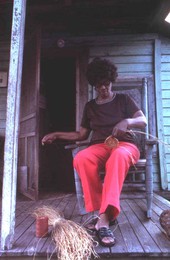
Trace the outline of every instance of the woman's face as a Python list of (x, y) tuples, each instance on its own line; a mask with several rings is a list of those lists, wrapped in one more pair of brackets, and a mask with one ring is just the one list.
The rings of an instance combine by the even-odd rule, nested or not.
[(112, 91), (111, 89), (112, 87), (112, 82), (108, 81), (102, 81), (104, 82), (97, 83), (95, 87), (96, 92), (97, 90), (98, 95), (104, 98), (108, 97)]

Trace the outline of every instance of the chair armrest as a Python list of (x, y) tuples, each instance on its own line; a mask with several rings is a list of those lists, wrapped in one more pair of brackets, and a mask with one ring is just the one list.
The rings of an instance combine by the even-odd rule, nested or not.
[(66, 149), (74, 149), (78, 147), (79, 146), (75, 143), (76, 144), (68, 144), (63, 147)]
[[(63, 147), (66, 149), (74, 149), (82, 146), (86, 146), (89, 145), (89, 141), (84, 141), (86, 142), (80, 142), (68, 144)], [(152, 146), (158, 143), (158, 140), (157, 139), (153, 139), (149, 138), (150, 139), (146, 139), (146, 145)]]
[[(86, 142), (79, 142), (65, 145), (64, 148), (67, 149), (73, 149), (83, 146), (89, 145), (89, 141), (84, 141)], [(150, 139), (146, 139), (146, 145), (151, 145), (152, 146), (158, 143), (158, 140), (157, 139), (153, 139), (149, 138)]]
[(78, 143), (70, 144), (64, 146), (65, 149), (74, 149), (82, 146), (86, 146), (90, 144), (89, 143), (87, 140), (86, 142), (82, 142)]
[(152, 146), (158, 143), (158, 140), (153, 138), (148, 138), (148, 140), (147, 138), (145, 142), (146, 144), (147, 145)]

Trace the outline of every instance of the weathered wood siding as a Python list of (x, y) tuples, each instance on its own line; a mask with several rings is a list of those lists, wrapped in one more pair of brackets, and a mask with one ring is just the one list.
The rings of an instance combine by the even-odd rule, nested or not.
[[(142, 38), (136, 41), (134, 37), (130, 40), (125, 38), (123, 41), (121, 37), (120, 43), (116, 36), (116, 40), (109, 46), (90, 47), (89, 61), (90, 60), (95, 57), (100, 57), (109, 59), (115, 63), (118, 68), (118, 73), (120, 77), (122, 76), (129, 77), (134, 76), (146, 77), (150, 77), (154, 76), (154, 39), (142, 40)], [(154, 181), (154, 190), (159, 190), (160, 188), (159, 161), (157, 147), (154, 153), (153, 163)], [(89, 100), (93, 95), (93, 91), (89, 86)]]
[[(5, 129), (6, 125), (6, 112), (7, 94), (7, 87), (0, 87), (0, 181), (2, 180), (3, 170), (3, 165), (4, 151), (3, 146), (4, 148)], [(1, 42), (0, 45), (0, 71), (8, 72), (9, 66), (10, 44), (7, 42)]]
[[(6, 115), (6, 106), (7, 88), (5, 87), (0, 87), (0, 136), (4, 137), (5, 135)], [(7, 71), (8, 73), (9, 65), (9, 58), (10, 52), (9, 54), (10, 48), (10, 47), (9, 43), (5, 42), (1, 42), (0, 45), (0, 71)]]
[(161, 75), (162, 95), (163, 115), (163, 129), (165, 138), (165, 142), (169, 144), (169, 146), (165, 146), (166, 163), (167, 169), (168, 186), (168, 190), (170, 190), (170, 39), (166, 38), (162, 38), (161, 41)]

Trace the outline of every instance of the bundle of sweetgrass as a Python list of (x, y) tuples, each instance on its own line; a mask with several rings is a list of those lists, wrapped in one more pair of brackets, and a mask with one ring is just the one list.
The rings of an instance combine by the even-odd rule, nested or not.
[(91, 259), (91, 257), (97, 258), (98, 256), (94, 249), (94, 241), (90, 234), (86, 231), (86, 229), (81, 226), (73, 221), (69, 220), (66, 220), (61, 212), (57, 209), (51, 208), (53, 207), (44, 206), (42, 207), (36, 208), (33, 213), (34, 216), (39, 217), (46, 216), (48, 217), (49, 225), (52, 225), (52, 233), (51, 231), (52, 238), (55, 243), (57, 256), (57, 259), (64, 260), (86, 260)]

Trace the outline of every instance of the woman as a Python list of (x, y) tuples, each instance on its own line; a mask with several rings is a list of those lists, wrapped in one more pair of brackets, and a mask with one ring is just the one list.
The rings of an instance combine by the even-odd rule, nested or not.
[[(125, 94), (117, 94), (112, 91), (112, 83), (117, 79), (117, 69), (115, 65), (106, 59), (95, 58), (92, 62), (88, 64), (86, 77), (88, 81), (95, 89), (98, 97), (86, 103), (79, 131), (71, 132), (56, 132), (48, 134), (42, 139), (42, 143), (52, 143), (54, 140), (59, 139), (74, 141), (81, 141), (87, 139), (92, 131), (90, 146), (81, 151), (75, 156), (73, 164), (81, 179), (84, 195), (86, 209), (88, 212), (99, 211), (99, 216), (95, 222), (94, 227), (99, 239), (100, 244), (104, 246), (111, 246), (115, 244), (115, 237), (109, 226), (112, 221), (116, 219), (120, 212), (120, 195), (126, 175), (130, 166), (138, 161), (140, 153), (137, 147), (135, 136), (131, 130), (134, 127), (144, 128), (146, 125), (146, 119), (143, 113), (131, 98)], [(114, 147), (107, 145), (107, 136), (113, 136), (116, 142)], [(102, 184), (98, 174), (99, 170), (105, 167), (105, 173), (104, 183)]]

